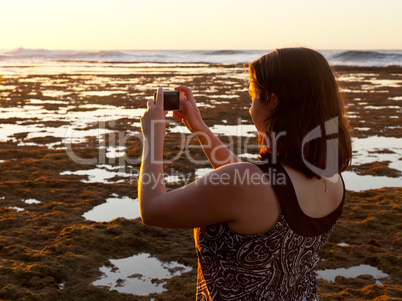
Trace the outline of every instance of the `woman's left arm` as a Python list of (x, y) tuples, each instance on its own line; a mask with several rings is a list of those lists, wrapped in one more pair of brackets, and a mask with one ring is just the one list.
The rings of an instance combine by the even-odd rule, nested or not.
[(249, 207), (249, 203), (244, 202), (245, 199), (256, 199), (260, 189), (261, 185), (237, 185), (236, 180), (248, 170), (252, 173), (261, 173), (259, 168), (249, 163), (241, 163), (229, 164), (216, 169), (203, 177), (186, 186), (166, 193), (163, 169), (163, 143), (165, 132), (165, 113), (163, 109), (163, 89), (158, 89), (156, 104), (152, 100), (148, 102), (148, 108), (141, 119), (141, 123), (144, 139), (142, 163), (139, 180), (139, 198), (141, 217), (145, 224), (170, 228), (190, 228), (199, 227), (221, 222), (235, 222), (242, 213)]
[[(142, 162), (140, 172), (138, 189), (139, 199), (149, 198), (166, 193), (163, 170), (163, 148), (165, 132), (165, 113), (163, 109), (163, 89), (159, 87), (157, 94), (157, 99), (155, 103), (153, 99), (148, 101), (147, 105), (147, 109), (141, 118), (141, 128), (143, 135), (143, 145)], [(140, 210), (142, 211), (142, 206), (140, 206)]]

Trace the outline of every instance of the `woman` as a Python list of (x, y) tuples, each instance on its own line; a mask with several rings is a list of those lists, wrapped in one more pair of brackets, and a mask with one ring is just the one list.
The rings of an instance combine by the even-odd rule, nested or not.
[(197, 300), (315, 300), (317, 291), (314, 270), (319, 260), (318, 251), (324, 246), (342, 210), (345, 189), (340, 173), (347, 168), (351, 159), (351, 143), (344, 112), (344, 106), (332, 70), (323, 56), (315, 51), (303, 48), (287, 48), (274, 51), (253, 62), (249, 67), (251, 104), (250, 113), (259, 134), (260, 162), (256, 164), (242, 162), (220, 142), (203, 122), (190, 89), (183, 86), (176, 88), (186, 96), (180, 100), (183, 111), (174, 113), (175, 119), (182, 119), (187, 128), (198, 137), (200, 144), (215, 170), (190, 184), (167, 193), (163, 181), (162, 153), (165, 130), (162, 89), (158, 89), (157, 102), (149, 101), (148, 108), (141, 120), (144, 139), (143, 159), (139, 187), (139, 199), (142, 219), (145, 224), (171, 228), (195, 228), (195, 239), (199, 263), (197, 285)]

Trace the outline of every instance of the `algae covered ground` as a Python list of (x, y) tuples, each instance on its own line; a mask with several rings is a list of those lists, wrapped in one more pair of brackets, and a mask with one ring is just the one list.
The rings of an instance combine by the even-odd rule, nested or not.
[[(250, 157), (249, 150), (257, 145), (257, 135), (246, 131), (240, 137), (229, 134), (230, 126), (248, 126), (252, 124), (248, 111), (250, 101), (247, 92), (247, 76), (242, 65), (197, 64), (110, 64), (99, 69), (97, 64), (75, 63), (81, 67), (69, 72), (50, 71), (39, 66), (19, 66), (27, 72), (4, 74), (0, 91), (0, 300), (194, 300), (197, 262), (192, 230), (176, 230), (162, 229), (143, 225), (139, 218), (117, 218), (107, 222), (97, 222), (86, 219), (83, 214), (104, 203), (111, 195), (137, 199), (137, 179), (142, 150), (139, 120), (147, 101), (159, 85), (170, 88), (182, 84), (192, 88), (207, 125), (225, 130), (220, 138), (245, 160)], [(402, 188), (397, 186), (357, 191), (347, 190), (343, 214), (322, 252), (318, 270), (354, 267), (364, 264), (377, 268), (389, 276), (378, 279), (369, 275), (353, 277), (337, 276), (334, 281), (318, 280), (320, 300), (400, 300), (402, 293), (402, 236), (401, 214)], [(402, 129), (400, 123), (402, 95), (402, 69), (396, 67), (378, 68), (337, 67), (337, 72), (346, 101), (354, 138), (384, 137), (388, 139), (402, 139)], [(149, 253), (162, 262), (177, 262), (193, 269), (163, 282), (164, 292), (147, 295), (120, 293), (113, 288), (93, 285), (93, 281), (102, 277), (101, 266), (111, 266), (110, 259), (124, 258), (141, 253)], [(196, 139), (183, 130), (176, 130), (177, 124), (172, 121), (168, 126), (164, 149), (165, 159), (172, 159), (164, 167), (166, 172), (176, 176), (175, 180), (168, 181), (168, 189), (175, 189), (185, 184), (180, 175), (188, 181), (194, 180), (199, 170), (210, 168), (197, 144)], [(383, 178), (393, 181), (401, 178), (401, 160), (400, 149), (380, 144), (372, 146), (363, 159), (357, 156), (349, 171), (356, 175)], [(182, 143), (192, 147), (189, 153), (183, 152)], [(120, 285), (124, 287), (125, 279), (120, 279)]]

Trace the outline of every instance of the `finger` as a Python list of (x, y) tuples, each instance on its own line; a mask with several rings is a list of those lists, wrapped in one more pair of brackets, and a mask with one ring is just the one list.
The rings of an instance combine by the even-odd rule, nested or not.
[(181, 85), (182, 86), (175, 87), (175, 90), (184, 92), (187, 96), (193, 97), (193, 95), (191, 89), (185, 86)]
[(176, 120), (180, 121), (184, 116), (184, 112), (182, 111), (175, 111), (173, 112), (173, 116)]
[(152, 99), (148, 101), (147, 104), (147, 109), (148, 109), (155, 106), (154, 101), (153, 99)]
[(178, 115), (174, 114), (173, 113), (173, 118), (178, 121), (181, 121), (182, 119), (182, 117)]
[(184, 115), (185, 115), (185, 111), (186, 113), (184, 105), (180, 103), (180, 98), (179, 100), (179, 110), (178, 111), (182, 113)]
[(184, 98), (191, 103), (195, 111), (197, 108), (192, 92), (188, 87), (184, 86), (178, 86), (180, 87), (175, 87), (175, 90), (181, 91), (185, 93), (185, 94)]
[(141, 127), (141, 128), (143, 127), (143, 123), (147, 121), (145, 120), (149, 117), (147, 116), (148, 112), (146, 110), (143, 115), (142, 115), (140, 119)]
[(172, 116), (175, 120), (179, 121), (180, 120), (178, 116), (173, 113)]
[(163, 88), (159, 87), (157, 91), (156, 103), (156, 107), (161, 108), (163, 111), (163, 100), (164, 102), (163, 93)]
[(184, 107), (185, 111), (188, 112), (191, 110), (192, 111), (197, 111), (196, 106), (196, 105), (191, 103), (190, 101), (182, 99), (180, 99), (180, 105)]
[(189, 88), (185, 86), (177, 86), (179, 87), (175, 87), (175, 90), (181, 91), (185, 93), (188, 99), (189, 98), (193, 99), (193, 94), (190, 88)]

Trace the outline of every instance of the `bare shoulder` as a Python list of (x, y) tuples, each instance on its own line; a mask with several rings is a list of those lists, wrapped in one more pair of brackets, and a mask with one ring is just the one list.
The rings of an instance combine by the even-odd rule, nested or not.
[(289, 175), (295, 191), (299, 205), (304, 213), (313, 218), (321, 218), (326, 216), (335, 210), (339, 206), (343, 199), (344, 193), (344, 185), (341, 177), (338, 173), (329, 179), (324, 179), (308, 178), (299, 172), (285, 165), (284, 167)]
[(246, 195), (248, 200), (253, 196), (260, 196), (260, 194), (274, 193), (271, 184), (273, 180), (276, 180), (276, 175), (275, 170), (265, 174), (259, 167), (254, 164), (246, 162), (236, 163), (228, 164), (212, 171), (204, 177), (203, 181), (208, 181), (219, 180), (223, 186), (229, 186), (236, 194), (240, 201), (244, 200), (244, 195)]
[(262, 233), (273, 227), (279, 217), (280, 207), (277, 197), (271, 185), (272, 180), (275, 180), (275, 171), (270, 171), (266, 175), (257, 165), (250, 163), (241, 162), (232, 164), (220, 168), (219, 172), (225, 173), (226, 172), (231, 175), (233, 188), (232, 195), (234, 196), (233, 200), (236, 205), (233, 208), (237, 210), (233, 213), (234, 219), (227, 223), (233, 231), (244, 234), (253, 234)]

